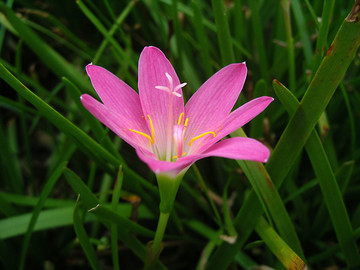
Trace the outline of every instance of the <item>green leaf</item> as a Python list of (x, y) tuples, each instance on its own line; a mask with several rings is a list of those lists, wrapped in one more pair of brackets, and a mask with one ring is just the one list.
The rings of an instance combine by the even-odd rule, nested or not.
[(69, 64), (63, 57), (54, 50), (35, 33), (34, 31), (21, 21), (21, 20), (13, 11), (2, 2), (0, 4), (0, 10), (12, 26), (17, 32), (25, 42), (52, 71), (60, 78), (64, 76), (70, 78), (70, 80), (76, 83), (80, 88), (90, 90), (92, 89), (89, 81), (85, 78), (84, 74), (80, 73), (74, 66)]
[(80, 195), (79, 195), (77, 200), (75, 206), (73, 214), (73, 219), (75, 232), (78, 239), (91, 266), (91, 268), (96, 270), (98, 269), (100, 270), (100, 264), (97, 258), (95, 251), (92, 246), (90, 242), (89, 238), (82, 223), (78, 210), (78, 205), (80, 197)]
[(299, 269), (297, 270), (307, 269), (307, 267), (303, 260), (289, 247), (286, 243), (266, 221), (264, 218), (260, 218), (255, 228), (257, 232), (275, 256), (279, 259), (286, 269)]
[(27, 251), (29, 246), (32, 234), (41, 210), (54, 187), (56, 183), (62, 174), (67, 162), (62, 162), (50, 177), (48, 181), (46, 183), (42, 191), (37, 204), (34, 209), (32, 215), (31, 219), (28, 225), (27, 231), (24, 239), (20, 256), (20, 264), (19, 269), (24, 269), (26, 258)]
[(97, 216), (102, 222), (113, 222), (122, 228), (122, 230), (133, 232), (143, 236), (152, 237), (154, 233), (140, 225), (137, 224), (122, 216), (118, 213), (110, 209), (105, 206), (101, 205), (96, 197), (79, 177), (72, 171), (68, 169), (64, 169), (64, 174), (69, 184), (76, 193), (81, 195), (82, 201), (84, 203), (84, 207), (90, 212)]
[[(320, 187), (326, 204), (340, 245), (349, 267), (360, 266), (360, 257), (355, 238), (353, 236), (354, 234), (346, 208), (334, 174), (319, 137), (315, 131), (313, 131), (306, 142), (305, 147), (316, 175), (317, 175)], [(274, 81), (273, 86), (277, 95), (290, 115), (294, 114), (299, 105), (299, 103), (289, 90), (277, 81)]]

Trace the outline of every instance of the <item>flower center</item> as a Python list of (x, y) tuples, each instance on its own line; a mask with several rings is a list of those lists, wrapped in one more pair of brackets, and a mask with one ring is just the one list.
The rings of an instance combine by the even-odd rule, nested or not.
[[(135, 130), (129, 128), (129, 131), (133, 132), (142, 136), (148, 139), (151, 145), (155, 144), (152, 148), (155, 155), (160, 159), (164, 158), (164, 160), (169, 161), (175, 161), (178, 159), (187, 155), (187, 152), (184, 152), (184, 142), (188, 139), (185, 136), (185, 132), (188, 125), (188, 118), (185, 118), (184, 113), (180, 113), (177, 123), (174, 126), (172, 114), (173, 116), (172, 98), (170, 98), (169, 103), (169, 110), (168, 108), (169, 116), (167, 130), (165, 131), (167, 138), (166, 149), (163, 149), (164, 153), (158, 153), (158, 146), (156, 143), (155, 133), (153, 123), (149, 114), (147, 116), (149, 120), (151, 136), (141, 131)], [(182, 97), (181, 93), (177, 92), (187, 84), (185, 83), (180, 84), (174, 87), (172, 78), (166, 71), (165, 75), (169, 82), (169, 86), (155, 86), (155, 88), (159, 90), (168, 92), (171, 96)], [(192, 138), (188, 143), (188, 147), (191, 147), (194, 142), (208, 135), (216, 136), (215, 132), (211, 131), (208, 131), (203, 133)], [(190, 148), (188, 148), (188, 153), (190, 152)], [(160, 157), (165, 154), (162, 158)]]

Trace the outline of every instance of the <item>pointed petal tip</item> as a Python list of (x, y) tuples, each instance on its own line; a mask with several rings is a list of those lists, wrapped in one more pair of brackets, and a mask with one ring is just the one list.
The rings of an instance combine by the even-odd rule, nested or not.
[(142, 52), (142, 54), (144, 53), (159, 52), (163, 53), (160, 49), (154, 46), (145, 46)]

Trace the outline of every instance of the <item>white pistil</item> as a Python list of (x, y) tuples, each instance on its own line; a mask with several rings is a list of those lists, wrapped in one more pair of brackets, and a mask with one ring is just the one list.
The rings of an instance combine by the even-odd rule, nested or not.
[[(172, 158), (173, 146), (172, 140), (173, 136), (173, 104), (174, 100), (173, 99), (173, 95), (177, 97), (182, 97), (181, 90), (181, 88), (185, 86), (186, 84), (187, 83), (182, 83), (174, 87), (174, 81), (170, 74), (166, 72), (165, 75), (168, 81), (168, 86), (155, 86), (156, 89), (167, 92), (171, 95), (169, 96), (168, 113), (168, 121), (166, 133), (167, 133), (166, 152), (166, 160), (171, 162)], [(180, 158), (181, 156), (183, 154), (180, 154)], [(176, 145), (175, 148), (177, 148)]]
[(165, 75), (167, 78), (169, 82), (169, 86), (155, 86), (156, 89), (160, 90), (165, 91), (178, 97), (182, 97), (182, 95), (177, 91), (179, 90), (187, 84), (188, 83), (182, 83), (174, 87), (173, 84), (173, 80), (171, 76), (171, 75), (166, 72)]

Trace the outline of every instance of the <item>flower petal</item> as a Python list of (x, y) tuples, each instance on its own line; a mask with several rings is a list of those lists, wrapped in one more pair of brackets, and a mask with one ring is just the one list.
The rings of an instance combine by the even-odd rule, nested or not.
[(91, 82), (94, 88), (102, 101), (108, 108), (121, 114), (126, 114), (127, 117), (131, 117), (133, 116), (136, 118), (143, 116), (139, 95), (129, 86), (112, 73), (101, 67), (96, 65), (88, 64), (86, 68), (87, 73), (91, 80)]
[(267, 162), (270, 152), (267, 147), (258, 141), (250, 138), (238, 137), (226, 139), (214, 145), (201, 154), (190, 155), (179, 159), (175, 162), (171, 162), (158, 160), (156, 156), (150, 152), (143, 149), (136, 148), (137, 154), (141, 160), (149, 166), (149, 167), (155, 174), (164, 173), (174, 177), (182, 171), (186, 169), (195, 162), (200, 159), (212, 156), (223, 157), (233, 159), (251, 160), (261, 162)]
[(266, 109), (269, 104), (275, 99), (267, 96), (263, 96), (258, 98), (257, 98), (250, 101), (241, 106), (230, 114), (220, 125), (217, 129), (218, 139), (222, 138), (233, 132), (241, 127), (246, 124)]
[(152, 171), (156, 174), (163, 173), (165, 173), (172, 177), (174, 177), (178, 174), (184, 170), (188, 169), (189, 166), (199, 159), (203, 157), (199, 156), (189, 156), (182, 158), (179, 159), (175, 162), (164, 161), (160, 160), (152, 153), (143, 149), (137, 148), (136, 151), (138, 156), (143, 162), (147, 164)]
[(188, 126), (185, 137), (190, 139), (205, 132), (213, 131), (228, 115), (233, 107), (242, 89), (246, 78), (247, 70), (245, 63), (238, 64), (232, 64), (225, 67), (216, 73), (203, 84), (187, 103), (185, 107), (185, 117), (189, 119)]
[(226, 136), (238, 129), (250, 121), (259, 114), (274, 100), (272, 97), (263, 96), (258, 98), (257, 98), (250, 101), (241, 106), (230, 114), (225, 119), (219, 126), (214, 129), (216, 136), (206, 136), (203, 140), (199, 140), (198, 144), (191, 147), (191, 148), (185, 145), (184, 151), (191, 154), (196, 153), (201, 153), (221, 139)]
[(144, 114), (148, 115), (152, 118), (155, 134), (155, 141), (159, 151), (161, 152), (165, 151), (168, 140), (172, 138), (172, 131), (173, 125), (175, 125), (181, 113), (184, 113), (184, 106), (181, 88), (175, 92), (180, 94), (180, 97), (167, 91), (157, 89), (156, 86), (167, 87), (171, 88), (171, 83), (174, 88), (180, 84), (177, 74), (169, 61), (161, 51), (155, 47), (145, 47), (142, 52), (139, 59), (138, 80), (139, 94)]
[(233, 138), (226, 139), (217, 143), (208, 149), (200, 155), (203, 157), (213, 156), (222, 157), (233, 159), (249, 160), (254, 161), (263, 162), (267, 162), (270, 155), (270, 150), (264, 145), (258, 141), (250, 138), (240, 137), (235, 137)]
[(100, 121), (129, 144), (135, 148), (139, 147), (149, 148), (149, 140), (144, 137), (129, 130), (129, 126), (136, 130), (142, 131), (146, 132), (148, 129), (145, 120), (141, 118), (134, 121), (134, 117), (128, 117), (128, 114), (121, 114), (114, 111), (87, 94), (81, 95), (81, 101), (84, 107)]

